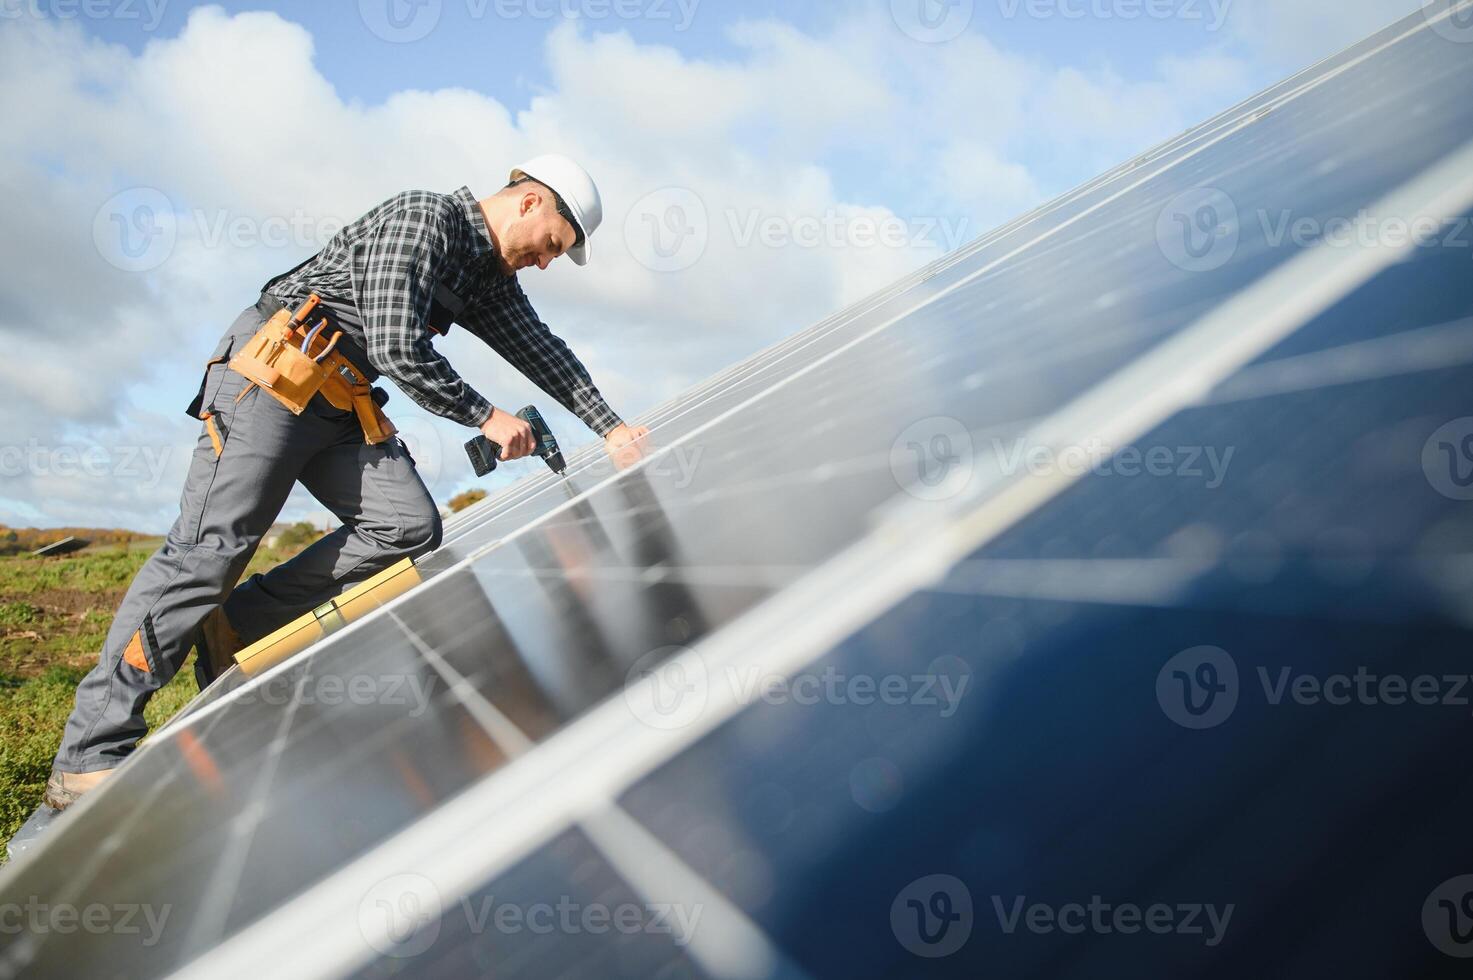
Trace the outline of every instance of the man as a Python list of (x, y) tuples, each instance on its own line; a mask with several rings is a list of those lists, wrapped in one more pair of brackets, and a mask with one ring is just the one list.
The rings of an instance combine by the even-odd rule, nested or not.
[[(589, 260), (588, 238), (602, 221), (601, 197), (588, 173), (567, 157), (546, 154), (513, 170), (507, 187), (480, 201), (465, 186), (448, 195), (413, 190), (391, 198), (340, 231), (318, 255), (264, 285), (261, 300), (241, 313), (215, 350), (189, 414), (205, 421), (182, 495), (180, 515), (160, 550), (140, 570), (115, 616), (97, 666), (81, 683), (47, 787), (45, 803), (62, 810), (109, 775), (148, 731), (142, 714), (149, 697), (173, 677), (197, 641), (196, 672), (202, 686), (229, 664), (232, 653), (398, 561), (437, 548), (441, 538), (440, 516), (402, 443), (392, 437), (370, 445), (356, 413), (335, 408), (319, 391), (298, 415), (227, 365), (275, 312), (318, 294), (327, 332), (342, 331), (335, 349), (370, 383), (383, 374), (426, 410), (479, 430), (502, 448), (501, 459), (523, 458), (535, 449), (535, 436), (526, 422), (478, 394), (430, 344), (458, 321), (602, 436), (611, 455), (628, 453), (648, 429), (629, 427), (610, 409), (578, 359), (538, 318), (516, 279), (519, 269), (544, 268), (565, 252), (580, 267)], [(344, 524), (280, 567), (235, 585), (298, 480)]]

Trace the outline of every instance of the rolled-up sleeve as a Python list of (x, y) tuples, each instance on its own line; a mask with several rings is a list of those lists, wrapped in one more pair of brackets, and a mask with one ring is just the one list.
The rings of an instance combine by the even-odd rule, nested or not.
[(462, 311), (459, 322), (602, 437), (623, 423), (594, 384), (588, 371), (563, 340), (554, 334), (537, 315), (518, 282), (513, 280), (490, 301)]
[(445, 218), (428, 209), (409, 209), (389, 217), (365, 241), (360, 282), (355, 283), (355, 293), (363, 322), (369, 360), (376, 369), (394, 381), (410, 398), (430, 412), (470, 427), (478, 427), (492, 414), (492, 404), (472, 388), (434, 348), (426, 322), (431, 306), (434, 287), (450, 247)]

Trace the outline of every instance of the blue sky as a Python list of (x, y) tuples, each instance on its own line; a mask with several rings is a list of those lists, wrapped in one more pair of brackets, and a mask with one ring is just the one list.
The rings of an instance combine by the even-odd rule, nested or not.
[[(1418, 8), (1417, 0), (856, 0), (814, 5), (704, 0), (336, 0), (320, 3), (227, 2), (201, 7), (171, 0), (0, 0), (0, 83), (10, 95), (0, 154), (0, 189), (13, 204), (0, 260), (0, 333), (21, 353), (0, 368), (0, 523), (118, 525), (158, 531), (169, 523), (197, 426), (180, 413), (198, 383), (199, 362), (264, 279), (308, 255), (342, 223), (405, 187), (492, 192), (518, 159), (551, 149), (579, 156), (601, 183), (607, 214), (590, 267), (522, 275), (542, 316), (581, 356), (616, 409), (631, 419), (716, 371), (856, 300), (962, 243)], [(457, 446), (467, 434), (395, 396), (395, 420), (413, 434), (437, 499), (472, 485)], [(441, 347), (465, 377), (496, 403), (550, 402), (489, 352), (454, 334)], [(140, 265), (110, 252), (110, 227), (143, 204), (168, 225), (167, 248)], [(677, 213), (696, 223), (698, 249), (667, 261), (654, 247), (652, 217)], [(547, 415), (567, 447), (592, 438), (573, 417), (553, 406)], [(901, 232), (881, 247), (857, 233), (878, 224)], [(286, 516), (322, 517), (310, 498), (297, 497)], [(307, 147), (283, 155), (276, 142), (311, 133)], [(85, 452), (104, 462), (83, 473), (72, 459)], [(158, 459), (143, 477), (123, 457)]]
[[(572, 6), (564, 0), (515, 2), (491, 0), (440, 0), (438, 26), (430, 43), (393, 43), (374, 36), (354, 0), (319, 3), (252, 2), (248, 0), (227, 0), (216, 5), (231, 13), (270, 10), (307, 28), (317, 41), (318, 66), (325, 76), (350, 96), (374, 102), (404, 87), (472, 87), (520, 109), (532, 92), (550, 82), (541, 46), (548, 29)], [(1045, 57), (1060, 65), (1111, 62), (1124, 77), (1146, 77), (1156, 56), (1187, 51), (1226, 41), (1209, 30), (1218, 10), (1232, 18), (1232, 0), (1180, 2), (1181, 15), (1164, 18), (1122, 13), (1112, 18), (1093, 17), (1088, 3), (1064, 4), (1054, 16), (1030, 17), (1027, 7), (998, 1), (974, 5), (968, 31), (1004, 39), (1012, 50)], [(731, 59), (741, 52), (727, 37), (727, 27), (739, 21), (781, 20), (805, 32), (826, 33), (862, 5), (846, 0), (812, 5), (753, 0), (697, 0), (688, 19), (676, 0), (644, 4), (648, 16), (625, 17), (584, 6), (583, 20), (594, 30), (624, 30), (642, 44), (667, 45), (694, 56)], [(136, 17), (76, 18), (97, 37), (138, 49), (151, 38), (177, 35), (194, 6), (165, 2), (157, 19), (144, 0), (135, 0)], [(1282, 58), (1266, 59), (1265, 71), (1297, 67)], [(433, 11), (432, 0), (397, 0), (408, 17), (411, 1)], [(1404, 10), (1387, 3), (1388, 22)]]
[[(226, 1), (215, 5), (232, 13), (269, 10), (305, 27), (315, 39), (315, 66), (346, 100), (377, 103), (404, 89), (468, 88), (489, 95), (514, 112), (527, 108), (532, 98), (552, 85), (544, 47), (549, 30), (568, 19), (561, 12), (575, 9), (590, 32), (624, 32), (641, 45), (669, 46), (687, 57), (716, 61), (741, 60), (745, 50), (730, 37), (733, 25), (774, 19), (816, 36), (830, 33), (864, 10), (885, 6), (885, 1), (846, 0), (814, 5), (752, 0), (638, 0), (641, 16), (620, 16), (614, 0), (424, 0), (336, 0), (326, 3)], [(1323, 44), (1254, 43), (1233, 30), (1254, 31), (1243, 8), (1259, 0), (1165, 0), (1175, 11), (1172, 16), (1150, 16), (1130, 5), (1133, 0), (948, 0), (970, 8), (966, 33), (988, 38), (1014, 54), (1064, 66), (1107, 71), (1130, 83), (1155, 79), (1158, 59), (1221, 51), (1242, 59), (1242, 93), (1259, 90), (1362, 32), (1366, 24), (1387, 23), (1406, 12), (1407, 2), (1381, 0), (1387, 15), (1352, 15), (1344, 19), (1351, 29), (1332, 32)], [(178, 35), (194, 6), (166, 0), (134, 0), (127, 18), (76, 18), (89, 33), (137, 52), (151, 39)], [(417, 17), (434, 18), (434, 31), (418, 41), (395, 42), (376, 35), (364, 10), (393, 5), (408, 23)], [(871, 166), (845, 166), (857, 149), (851, 144), (820, 158), (841, 178), (841, 191), (862, 194), (884, 185)], [(1054, 191), (1089, 177), (1094, 171), (1056, 164), (1043, 147), (1029, 164), (1051, 177)]]

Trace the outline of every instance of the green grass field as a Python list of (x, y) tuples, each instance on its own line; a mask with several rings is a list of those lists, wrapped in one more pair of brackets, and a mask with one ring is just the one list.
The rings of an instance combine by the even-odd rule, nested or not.
[[(65, 558), (0, 557), (0, 860), (4, 844), (38, 805), (72, 704), (75, 685), (95, 665), (113, 614), (135, 573), (158, 545), (158, 540), (86, 551)], [(188, 663), (150, 702), (145, 715), (153, 730), (179, 710), (198, 692)], [(280, 550), (260, 549), (245, 574), (250, 575), (283, 561), (298, 549)]]

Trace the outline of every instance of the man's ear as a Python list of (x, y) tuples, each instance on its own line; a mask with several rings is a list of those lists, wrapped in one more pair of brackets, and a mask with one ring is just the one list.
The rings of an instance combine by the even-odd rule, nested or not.
[(540, 195), (534, 189), (529, 189), (522, 195), (519, 216), (524, 217), (540, 203)]

